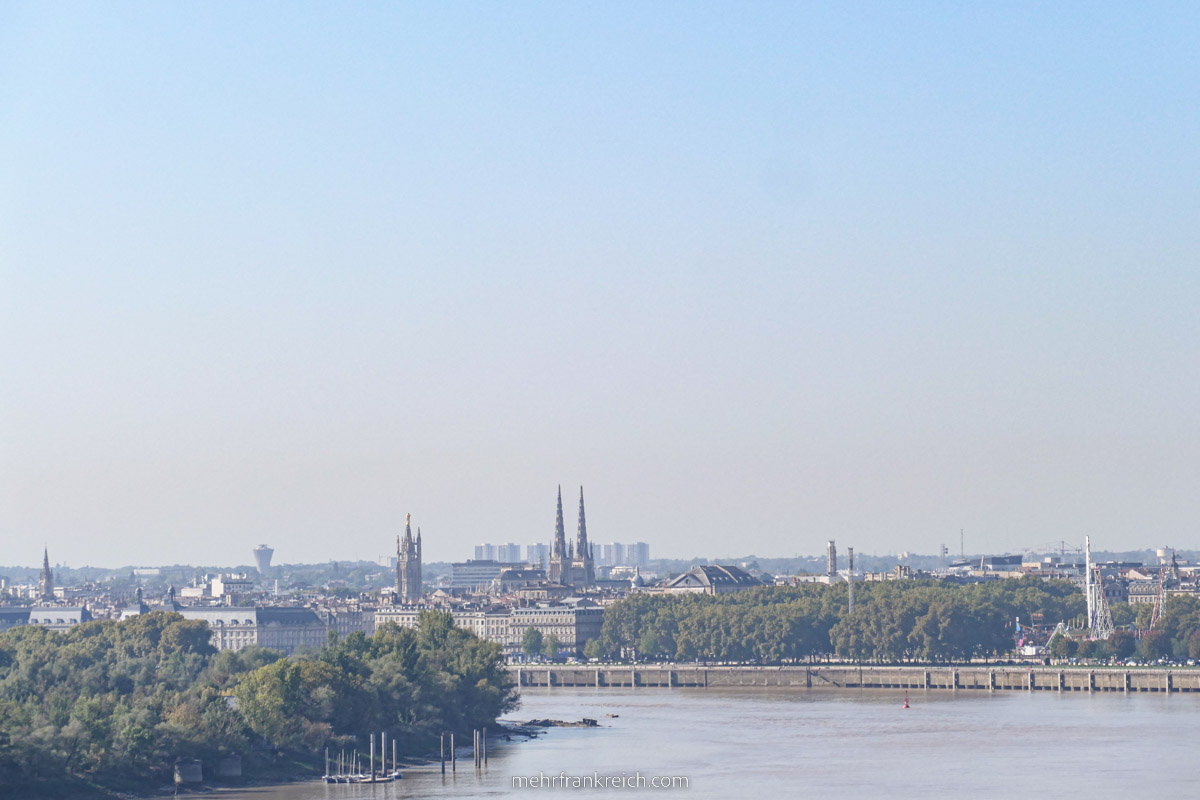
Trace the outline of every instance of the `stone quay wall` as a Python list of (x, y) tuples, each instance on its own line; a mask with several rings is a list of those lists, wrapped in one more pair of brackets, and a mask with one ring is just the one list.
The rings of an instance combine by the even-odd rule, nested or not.
[(525, 665), (509, 667), (520, 687), (670, 688), (767, 687), (973, 691), (1133, 692), (1200, 693), (1200, 671), (1145, 668), (1030, 667), (965, 665), (955, 667), (834, 665), (767, 667), (737, 666), (550, 666)]

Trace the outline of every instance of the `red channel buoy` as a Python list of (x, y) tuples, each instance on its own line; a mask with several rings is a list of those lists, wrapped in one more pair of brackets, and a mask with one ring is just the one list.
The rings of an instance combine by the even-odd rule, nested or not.
[(910, 708), (909, 703), (908, 694), (907, 690), (906, 690), (903, 708), (906, 709)]

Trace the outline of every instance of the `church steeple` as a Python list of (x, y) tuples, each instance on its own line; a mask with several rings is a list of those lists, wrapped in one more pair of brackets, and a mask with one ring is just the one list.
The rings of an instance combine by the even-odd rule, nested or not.
[(567, 555), (567, 549), (562, 501), (561, 484), (558, 489), (555, 540), (554, 538), (553, 553), (562, 557)]
[(595, 579), (595, 571), (593, 557), (587, 534), (583, 489), (581, 485), (580, 494), (579, 515), (576, 554), (577, 564), (579, 571), (578, 579), (584, 587), (590, 587), (594, 585)]
[(581, 486), (580, 493), (578, 524), (577, 544), (576, 551), (581, 555), (589, 552), (589, 548), (587, 536), (584, 501), (583, 489)]
[(562, 502), (561, 486), (559, 484), (557, 498), (556, 523), (554, 539), (551, 544), (549, 564), (547, 572), (547, 576), (550, 581), (556, 583), (565, 583), (569, 581), (570, 563), (566, 541)]
[(40, 592), (42, 599), (49, 600), (53, 599), (53, 575), (48, 558), (48, 546), (44, 550), (44, 555), (43, 564), (40, 577)]
[(582, 487), (580, 493), (579, 525), (577, 539), (568, 543), (565, 532), (561, 485), (559, 485), (557, 497), (556, 528), (547, 577), (552, 582), (565, 584), (577, 588), (586, 589), (595, 585), (595, 570), (590, 546), (588, 541)]
[(411, 514), (407, 514), (404, 537), (397, 536), (396, 587), (397, 601), (403, 604), (414, 604), (420, 601), (423, 591), (421, 568), (422, 561), (421, 550), (421, 537), (419, 527), (417, 537), (414, 542), (411, 529)]

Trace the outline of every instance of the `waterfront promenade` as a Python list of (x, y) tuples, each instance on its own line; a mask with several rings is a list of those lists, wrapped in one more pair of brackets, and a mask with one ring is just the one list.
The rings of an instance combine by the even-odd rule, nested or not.
[(581, 665), (551, 666), (524, 665), (509, 667), (520, 687), (672, 688), (763, 687), (886, 689), (973, 691), (1121, 692), (1200, 693), (1200, 670), (1136, 669), (1072, 667), (964, 666), (959, 667), (839, 665), (764, 667), (742, 666), (585, 666)]

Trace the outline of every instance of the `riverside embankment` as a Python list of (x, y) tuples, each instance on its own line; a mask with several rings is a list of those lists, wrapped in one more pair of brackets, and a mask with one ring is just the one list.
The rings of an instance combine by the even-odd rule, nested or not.
[(950, 691), (986, 691), (1119, 692), (1200, 693), (1200, 670), (986, 666), (973, 665), (956, 667), (839, 665), (764, 667), (740, 666), (545, 666), (528, 665), (509, 667), (520, 687), (672, 688), (767, 687), (937, 690)]

